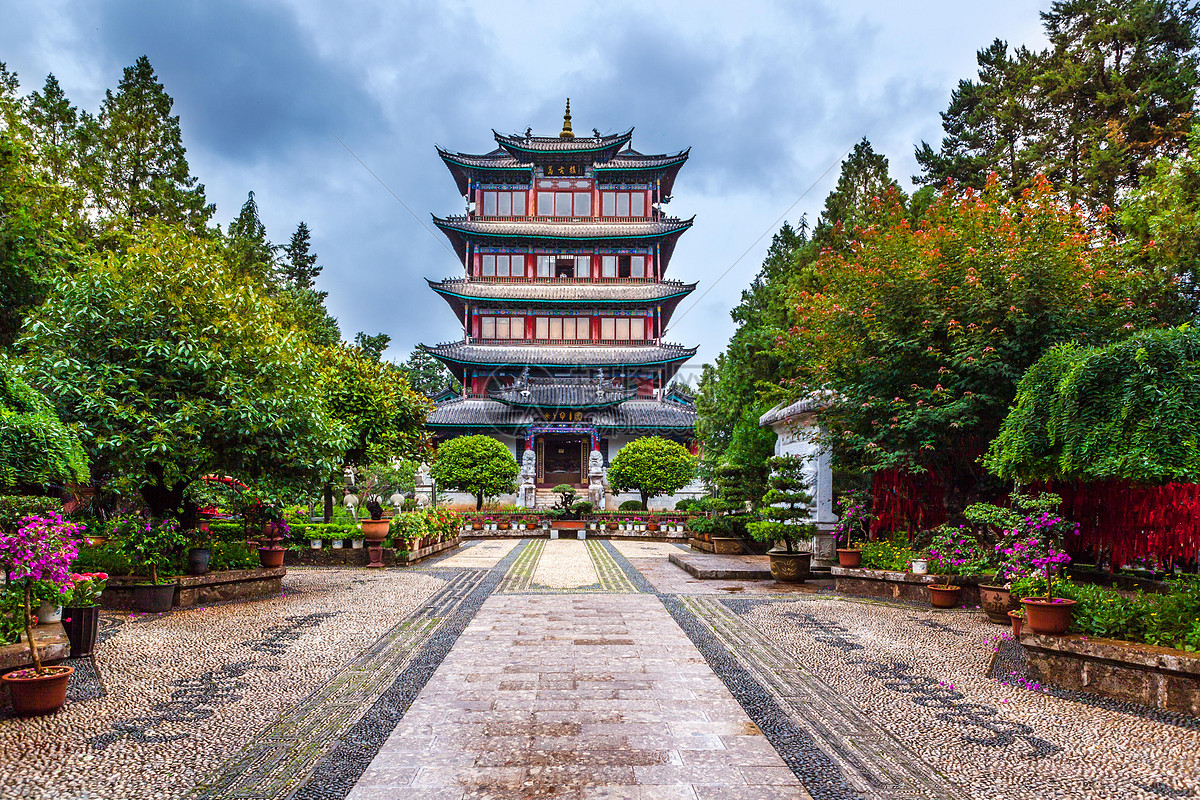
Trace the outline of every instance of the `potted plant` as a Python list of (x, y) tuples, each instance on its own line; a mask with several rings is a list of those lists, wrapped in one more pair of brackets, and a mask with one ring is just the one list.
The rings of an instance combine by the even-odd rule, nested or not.
[(100, 597), (105, 587), (108, 576), (105, 572), (97, 573), (72, 573), (69, 577), (69, 592), (65, 601), (63, 625), (69, 639), (71, 648), (71, 657), (75, 658), (90, 654), (94, 648), (98, 629)]
[(383, 509), (379, 502), (373, 499), (365, 503), (370, 517), (361, 521), (362, 537), (368, 541), (369, 560), (368, 567), (377, 568), (383, 567), (382, 558), (382, 544), (389, 534), (392, 520), (383, 519)]
[(310, 545), (311, 549), (317, 550), (322, 549), (323, 544), (323, 540), (320, 538), (310, 538)]
[[(861, 566), (862, 558), (862, 550), (853, 544), (855, 533), (864, 534), (864, 528), (871, 518), (864, 501), (848, 498), (843, 502), (839, 502), (839, 507), (842, 512), (841, 518), (832, 533), (840, 567), (857, 568)], [(841, 542), (845, 547), (838, 547)]]
[(61, 622), (62, 618), (65, 588), (51, 581), (38, 581), (33, 584), (32, 596), (35, 603), (36, 616), (41, 623), (56, 623)]
[(802, 552), (794, 546), (799, 542), (811, 540), (816, 531), (815, 526), (805, 520), (810, 519), (812, 498), (805, 490), (802, 459), (795, 456), (775, 456), (767, 460), (766, 464), (770, 471), (767, 493), (762, 498), (764, 519), (748, 523), (747, 528), (756, 540), (774, 545), (768, 553), (772, 576), (779, 582), (802, 582), (810, 576), (811, 552)]
[(273, 519), (274, 513), (268, 510), (268, 518), (263, 522), (262, 534), (257, 551), (259, 556), (260, 564), (263, 568), (274, 568), (282, 566), (286, 548), (280, 543), (290, 537), (290, 524), (281, 517)]
[(1046, 588), (1044, 597), (1021, 596), (1021, 603), (1024, 608), (1027, 624), (1034, 633), (1048, 635), (1060, 635), (1066, 633), (1070, 626), (1075, 600), (1066, 598), (1057, 598), (1053, 596), (1054, 573), (1063, 565), (1068, 564), (1071, 558), (1064, 552), (1058, 551), (1052, 546), (1047, 546), (1045, 553), (1032, 559), (1032, 563), (1035, 568), (1044, 570)]
[(365, 538), (360, 537), (358, 538), (351, 538), (351, 545), (352, 549), (362, 549), (364, 546)]
[(340, 537), (332, 539), (331, 546), (332, 549), (344, 549), (344, 539)]
[(609, 518), (606, 522), (605, 526), (608, 531), (611, 532), (618, 530), (619, 524), (615, 519)]
[(943, 525), (936, 532), (928, 549), (930, 567), (943, 578), (941, 585), (929, 584), (928, 588), (931, 604), (936, 608), (953, 608), (958, 606), (962, 587), (950, 583), (955, 571), (968, 562), (974, 552), (973, 544), (968, 541), (962, 530)]
[(39, 581), (46, 581), (62, 588), (69, 581), (69, 566), (78, 554), (76, 539), (82, 534), (83, 525), (65, 522), (57, 512), (24, 517), (12, 534), (0, 531), (0, 560), (10, 579), (21, 584), (23, 596), (23, 619), (25, 640), (30, 649), (33, 666), (0, 676), (0, 682), (8, 686), (14, 712), (22, 716), (47, 714), (58, 710), (65, 703), (67, 684), (74, 669), (69, 666), (46, 666), (42, 664), (34, 631), (33, 596), (34, 584)]
[(1014, 640), (1019, 640), (1020, 635), (1025, 614), (1023, 609), (1008, 611), (1007, 615), (1012, 626)]
[(176, 581), (162, 576), (159, 571), (168, 569), (175, 565), (174, 553), (187, 541), (173, 520), (143, 520), (136, 518), (126, 518), (120, 527), (122, 547), (139, 567), (139, 572), (149, 571), (149, 582), (134, 584), (134, 601), (137, 608), (143, 612), (158, 613), (169, 611), (173, 605)]
[(206, 520), (199, 524), (194, 544), (188, 551), (188, 574), (193, 575), (204, 575), (210, 570), (211, 551), (209, 539), (209, 524)]
[(911, 563), (911, 570), (914, 575), (924, 575), (928, 573), (928, 564), (929, 562), (927, 554), (923, 552), (915, 553)]

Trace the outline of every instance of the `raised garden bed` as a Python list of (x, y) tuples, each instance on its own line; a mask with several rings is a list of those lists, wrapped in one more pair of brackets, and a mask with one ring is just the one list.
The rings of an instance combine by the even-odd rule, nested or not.
[(692, 537), (688, 539), (688, 544), (694, 549), (719, 555), (735, 555), (746, 554), (746, 550), (742, 542), (736, 538), (712, 537), (708, 540)]
[(459, 546), (461, 541), (460, 537), (456, 537), (447, 541), (421, 548), (415, 551), (403, 551), (395, 557), (395, 564), (405, 565), (415, 563)]
[(1051, 636), (1023, 633), (1019, 639), (1026, 651), (1030, 672), (1041, 682), (1058, 688), (1081, 691), (1179, 713), (1200, 717), (1200, 654), (1185, 651), (1115, 640), (1084, 637), (1079, 635)]
[[(173, 606), (182, 608), (235, 599), (252, 599), (277, 595), (282, 592), (282, 579), (286, 573), (286, 567), (277, 567), (213, 572), (198, 576), (187, 575), (176, 578), (176, 588)], [(135, 607), (133, 586), (146, 579), (133, 577), (110, 577), (101, 598), (101, 607), (112, 609), (130, 609)]]
[[(289, 549), (285, 555), (285, 566), (349, 567), (365, 567), (369, 561), (369, 553), (367, 547), (357, 549), (349, 548), (334, 549), (330, 548), (313, 549), (309, 548)], [(397, 552), (394, 548), (383, 548), (381, 558), (385, 567), (401, 566), (414, 563), (460, 545), (461, 538), (457, 537), (442, 543), (421, 548), (411, 555), (404, 551)], [(511, 532), (495, 532), (499, 534), (507, 534)]]
[[(916, 603), (929, 604), (928, 585), (945, 583), (945, 575), (917, 575), (906, 572), (849, 568), (834, 566), (830, 571), (835, 580), (835, 588), (838, 593)], [(971, 607), (980, 605), (979, 585), (988, 583), (992, 576), (952, 576), (949, 584), (961, 587), (960, 604)]]
[[(55, 664), (70, 657), (70, 642), (61, 623), (46, 623), (35, 626), (33, 633), (35, 641), (38, 645), (41, 661), (45, 664)], [(16, 643), (0, 646), (0, 674), (32, 665), (32, 659), (23, 634), (21, 640)]]

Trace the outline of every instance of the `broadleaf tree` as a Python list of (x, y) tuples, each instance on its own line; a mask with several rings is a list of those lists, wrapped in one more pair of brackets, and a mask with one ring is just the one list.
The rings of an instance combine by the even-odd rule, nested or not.
[(657, 436), (637, 438), (623, 446), (612, 459), (608, 471), (608, 480), (615, 492), (637, 491), (644, 509), (651, 497), (672, 495), (690, 483), (695, 475), (697, 460), (682, 444)]
[(93, 477), (104, 490), (137, 492), (154, 515), (177, 517), (185, 529), (195, 522), (196, 505), (188, 499), (187, 487), (207, 474), (229, 475), (248, 482), (292, 480), (315, 486), (346, 450), (347, 430), (331, 418), (311, 384), (320, 367), (319, 354), (292, 329), (277, 323), (277, 309), (261, 287), (240, 279), (216, 241), (149, 221), (121, 253), (109, 253), (57, 285), (46, 303), (33, 314), (17, 347), (25, 353), (27, 375), (52, 400), (65, 422), (77, 426), (91, 461)]
[(430, 471), (439, 489), (457, 491), (473, 495), (476, 499), (476, 510), (481, 510), (486, 499), (515, 491), (519, 467), (515, 458), (504, 444), (486, 435), (459, 436), (442, 442), (437, 446), (436, 456)]

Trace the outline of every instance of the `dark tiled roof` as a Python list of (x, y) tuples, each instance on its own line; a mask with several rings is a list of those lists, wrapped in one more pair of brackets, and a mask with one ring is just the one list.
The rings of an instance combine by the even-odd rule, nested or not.
[(597, 137), (581, 137), (569, 138), (534, 136), (527, 137), (521, 134), (504, 135), (493, 131), (497, 143), (506, 150), (524, 153), (568, 154), (575, 153), (602, 153), (606, 151), (615, 151), (628, 144), (632, 137), (633, 128), (623, 133)]
[(504, 238), (570, 239), (603, 240), (656, 238), (683, 232), (693, 224), (693, 219), (682, 220), (675, 218), (632, 220), (617, 222), (594, 222), (567, 220), (552, 222), (517, 219), (498, 219), (454, 217), (442, 218), (433, 216), (434, 224), (446, 231), (456, 231), (481, 237)]
[(530, 302), (572, 302), (606, 304), (637, 302), (656, 302), (668, 298), (685, 296), (695, 289), (696, 283), (687, 284), (680, 282), (644, 283), (586, 283), (566, 282), (556, 283), (551, 280), (544, 282), (493, 283), (455, 279), (437, 281), (427, 280), (433, 291), (473, 300), (519, 301)]
[(630, 151), (623, 151), (608, 161), (596, 166), (597, 171), (611, 171), (615, 170), (630, 171), (656, 169), (671, 166), (680, 165), (688, 159), (690, 149), (673, 155), (646, 155)]
[(501, 220), (458, 216), (441, 218), (434, 216), (432, 221), (447, 235), (460, 259), (465, 259), (467, 243), (471, 241), (493, 241), (511, 244), (523, 242), (534, 243), (554, 243), (560, 246), (606, 242), (625, 244), (633, 242), (661, 243), (661, 268), (666, 272), (677, 238), (693, 224), (694, 218), (684, 220), (673, 218), (602, 222), (566, 220), (551, 222), (524, 219)]
[(782, 403), (769, 410), (760, 417), (759, 422), (760, 426), (770, 426), (782, 421), (789, 421), (799, 415), (819, 411), (827, 407), (831, 402), (831, 397), (826, 393), (813, 393), (791, 403)]
[(489, 393), (491, 398), (509, 406), (529, 408), (606, 408), (633, 398), (637, 392), (636, 388), (625, 389), (606, 385), (601, 392), (597, 393), (597, 384), (593, 382), (540, 384), (531, 382), (525, 385), (517, 385)]
[[(634, 432), (661, 429), (689, 431), (695, 427), (696, 410), (674, 403), (666, 403), (655, 400), (634, 400), (626, 401), (612, 408), (596, 411), (585, 412), (583, 422), (605, 430)], [(470, 398), (457, 398), (440, 403), (428, 417), (427, 425), (437, 428), (509, 429), (525, 427), (536, 422), (534, 411), (506, 406), (498, 401)]]
[(419, 345), (425, 351), (442, 361), (489, 366), (575, 366), (579, 367), (638, 366), (682, 362), (694, 355), (697, 349), (675, 344), (645, 345), (640, 346), (564, 345), (548, 346), (531, 344), (511, 345), (452, 342), (431, 347)]

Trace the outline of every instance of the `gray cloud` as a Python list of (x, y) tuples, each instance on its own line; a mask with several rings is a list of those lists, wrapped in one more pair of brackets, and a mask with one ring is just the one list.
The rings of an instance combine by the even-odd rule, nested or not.
[[(14, 5), (0, 33), (0, 55), (31, 90), (54, 70), (74, 102), (94, 112), (105, 87), (115, 87), (123, 67), (145, 52), (176, 101), (192, 166), (227, 222), (253, 188), (272, 239), (283, 242), (300, 219), (308, 221), (325, 270), (320, 282), (348, 337), (361, 328), (393, 335), (392, 357), (403, 358), (416, 341), (437, 342), (459, 335), (454, 318), (420, 278), (453, 275), (462, 268), (332, 137), (338, 135), (420, 217), (458, 212), (462, 202), (432, 145), (477, 152), (493, 148), (489, 129), (557, 131), (564, 97), (570, 94), (577, 130), (637, 128), (634, 145), (646, 153), (693, 147), (693, 156), (677, 182), (672, 211), (683, 216), (699, 213), (697, 226), (680, 241), (671, 274), (710, 286), (829, 165), (866, 132), (903, 182), (913, 170), (912, 146), (936, 135), (950, 88), (973, 70), (974, 52), (997, 35), (1025, 42), (1037, 29), (1035, 0), (969, 10), (952, 0), (882, 7), (871, 0), (785, 2), (564, 4), (519, 0), (504, 5), (436, 4), (413, 1), (330, 4), (303, 0), (140, 3), (123, 0), (82, 4), (63, 1)], [(672, 339), (702, 346), (697, 362), (715, 358), (733, 328), (726, 312), (755, 271), (770, 240), (769, 234), (671, 332)], [(787, 217), (817, 213), (837, 174), (834, 169)]]

